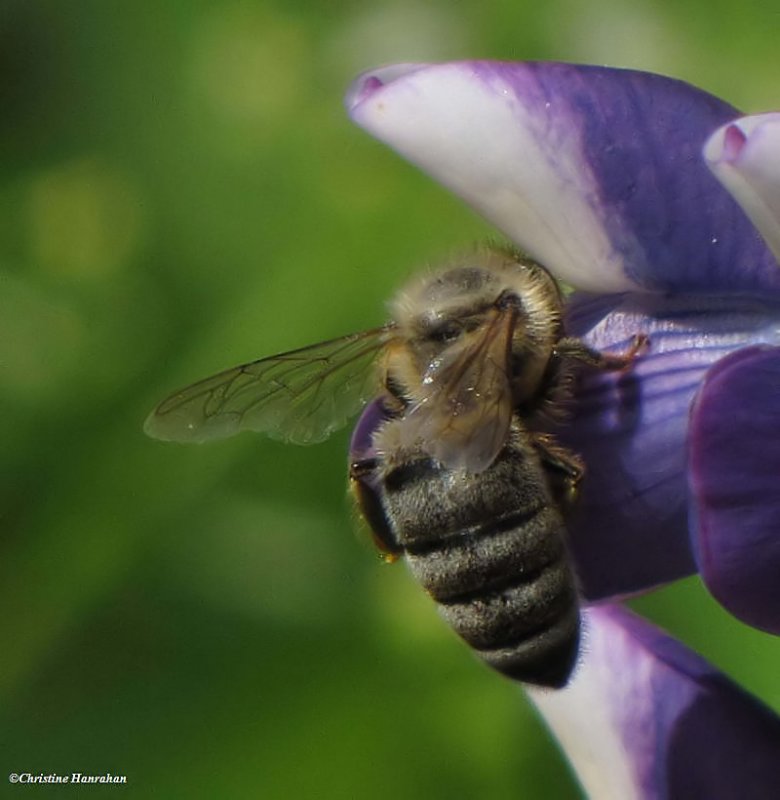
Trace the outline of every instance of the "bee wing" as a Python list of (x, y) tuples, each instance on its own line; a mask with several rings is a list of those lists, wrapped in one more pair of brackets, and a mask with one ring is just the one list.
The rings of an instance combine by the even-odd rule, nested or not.
[(424, 442), (427, 451), (447, 467), (477, 473), (485, 470), (494, 460), (507, 440), (513, 413), (511, 386), (509, 376), (512, 337), (518, 310), (511, 308), (496, 309), (485, 324), (462, 343), (458, 343), (431, 364), (422, 381), (429, 391), (408, 415), (410, 423), (417, 417), (416, 424), (411, 424), (405, 433)]
[(391, 337), (391, 326), (385, 326), (244, 364), (205, 379), (174, 393), (160, 403), (147, 419), (144, 426), (145, 433), (155, 438), (169, 441), (196, 442), (225, 438), (244, 430), (263, 432), (272, 437), (300, 444), (308, 444), (322, 441), (340, 427), (377, 393), (376, 371), (371, 369), (378, 352)]

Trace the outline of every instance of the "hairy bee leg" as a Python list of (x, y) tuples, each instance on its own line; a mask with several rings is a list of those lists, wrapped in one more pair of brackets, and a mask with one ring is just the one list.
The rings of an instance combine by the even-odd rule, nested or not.
[(377, 548), (382, 559), (389, 563), (396, 561), (402, 553), (402, 549), (397, 542), (390, 523), (387, 518), (376, 490), (371, 484), (372, 477), (379, 466), (379, 460), (374, 457), (351, 461), (349, 467), (349, 486), (358, 509), (369, 530), (374, 544)]
[(618, 371), (625, 369), (631, 365), (636, 357), (647, 350), (650, 344), (650, 338), (645, 334), (641, 333), (635, 335), (630, 346), (625, 352), (617, 354), (605, 353), (589, 347), (579, 339), (571, 338), (563, 338), (555, 346), (554, 351), (557, 356), (576, 360), (599, 369)]
[(547, 434), (535, 433), (531, 436), (531, 442), (538, 453), (550, 481), (551, 487), (558, 500), (568, 505), (572, 504), (576, 499), (579, 485), (585, 473), (585, 467), (579, 456), (557, 443), (553, 437)]
[(379, 466), (379, 460), (374, 457), (355, 460), (350, 462), (349, 469), (349, 476), (350, 480), (361, 480), (367, 478)]

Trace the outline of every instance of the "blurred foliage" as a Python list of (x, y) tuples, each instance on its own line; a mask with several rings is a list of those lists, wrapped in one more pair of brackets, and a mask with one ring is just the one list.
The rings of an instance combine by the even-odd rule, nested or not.
[[(686, 78), (752, 111), (777, 105), (777, 15), (765, 2), (596, 0), (415, 2), (214, 1), (113, 3), (102, 0), (1, 0), (0, 15), (0, 603), (0, 737), (5, 771), (128, 774), (130, 795), (175, 798), (560, 798), (578, 795), (559, 755), (517, 687), (483, 669), (445, 628), (401, 567), (387, 568), (357, 539), (343, 484), (347, 433), (308, 451), (246, 437), (204, 447), (167, 446), (144, 438), (140, 424), (152, 404), (170, 389), (229, 365), (377, 324), (389, 293), (411, 270), (491, 232), (454, 199), (348, 123), (340, 102), (344, 88), (358, 71), (386, 61), (480, 57), (578, 60), (642, 67)], [(778, 709), (777, 644), (733, 621), (690, 580), (641, 601), (642, 607)]]

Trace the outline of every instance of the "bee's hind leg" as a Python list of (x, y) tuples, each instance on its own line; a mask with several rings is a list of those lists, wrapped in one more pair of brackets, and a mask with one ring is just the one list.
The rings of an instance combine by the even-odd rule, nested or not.
[(579, 485), (585, 473), (585, 468), (581, 459), (574, 453), (556, 442), (552, 435), (541, 433), (531, 433), (532, 443), (538, 453), (551, 487), (555, 499), (567, 506), (573, 504), (577, 497)]

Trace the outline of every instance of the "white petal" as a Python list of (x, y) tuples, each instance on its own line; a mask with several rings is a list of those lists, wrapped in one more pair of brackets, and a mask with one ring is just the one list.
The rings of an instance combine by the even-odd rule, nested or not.
[(731, 800), (736, 797), (776, 797), (780, 778), (780, 718), (694, 653), (656, 627), (618, 605), (593, 606), (585, 612), (581, 662), (567, 688), (553, 692), (529, 688), (528, 693), (559, 740), (589, 798), (596, 800), (658, 800), (662, 798), (706, 798), (710, 800)]
[(516, 64), (512, 72), (483, 62), (464, 62), (429, 66), (417, 64), (396, 66), (367, 73), (354, 83), (346, 99), (352, 119), (469, 202), (527, 252), (550, 268), (559, 278), (587, 291), (618, 292), (638, 287), (626, 276), (624, 261), (607, 234), (598, 186), (582, 150), (581, 128), (571, 123), (569, 108), (541, 96), (533, 78)]
[(766, 241), (776, 258), (780, 259), (780, 113), (768, 113), (741, 118), (718, 129), (707, 142), (704, 149), (705, 159), (715, 175), (737, 200)]
[(641, 666), (636, 663), (636, 648), (629, 635), (607, 617), (588, 624), (593, 611), (584, 616), (586, 637), (583, 643), (584, 655), (572, 679), (565, 689), (553, 691), (528, 687), (527, 692), (561, 745), (588, 797), (600, 800), (642, 800), (643, 796), (634, 769), (634, 763), (626, 743), (626, 732), (618, 716), (622, 703), (630, 715), (642, 718), (651, 715), (642, 712), (641, 705), (652, 702), (651, 696), (635, 691), (642, 681)]

